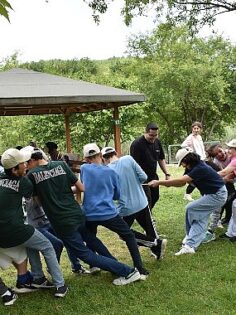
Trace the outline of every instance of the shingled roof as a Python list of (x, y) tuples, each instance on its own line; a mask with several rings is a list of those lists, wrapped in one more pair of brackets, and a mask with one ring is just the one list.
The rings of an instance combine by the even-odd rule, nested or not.
[(125, 90), (87, 82), (70, 79), (64, 77), (18, 68), (3, 72), (0, 72), (0, 116), (25, 115), (52, 114), (61, 114), (80, 113), (112, 108), (136, 103), (145, 101), (145, 95)]

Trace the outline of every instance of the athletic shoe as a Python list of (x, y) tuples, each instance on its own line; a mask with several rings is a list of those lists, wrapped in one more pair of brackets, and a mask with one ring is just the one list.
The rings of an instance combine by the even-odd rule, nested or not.
[(183, 198), (185, 200), (191, 202), (189, 201), (194, 201), (194, 200), (191, 195), (192, 194), (185, 194)]
[(219, 220), (217, 224), (217, 227), (221, 229), (224, 229), (224, 227), (221, 220)]
[(185, 235), (184, 239), (182, 241), (182, 246), (186, 244), (187, 238), (189, 236)]
[(84, 275), (91, 274), (90, 270), (89, 270), (85, 268), (81, 265), (80, 269), (72, 269), (72, 272), (80, 275)]
[(34, 287), (40, 289), (49, 289), (55, 287), (52, 282), (50, 282), (44, 275), (43, 277), (33, 280), (34, 281), (30, 284)]
[(3, 303), (6, 307), (7, 306), (13, 305), (17, 298), (17, 295), (10, 289), (7, 290), (10, 291), (10, 295), (4, 295), (2, 298)]
[(229, 240), (231, 242), (236, 242), (236, 236), (232, 236), (234, 237), (230, 237)]
[(223, 239), (230, 239), (230, 237), (226, 234), (224, 233), (218, 236), (220, 237), (218, 238)]
[(163, 259), (165, 252), (167, 244), (167, 239), (161, 239), (163, 240), (158, 239), (157, 242), (157, 246), (155, 246), (151, 247), (151, 251), (153, 256), (157, 259), (160, 260), (158, 259)]
[(211, 233), (210, 231), (207, 231), (205, 237), (202, 242), (204, 245), (204, 243), (208, 243), (215, 240), (216, 238), (215, 233)]
[(194, 254), (195, 252), (195, 250), (191, 247), (187, 245), (184, 245), (180, 250), (179, 252), (175, 253), (175, 256), (179, 256), (183, 254)]
[(37, 288), (31, 285), (31, 283), (20, 284), (17, 280), (16, 286), (13, 290), (15, 291), (13, 292), (20, 293), (27, 293), (34, 292), (38, 290)]
[(98, 267), (91, 267), (89, 270), (90, 274), (94, 274), (92, 275), (96, 274), (102, 270)]
[(130, 283), (134, 282), (138, 280), (140, 280), (140, 275), (139, 271), (135, 268), (130, 274), (125, 277), (120, 277), (114, 280), (113, 279), (113, 284), (119, 286), (126, 285)]
[(65, 285), (62, 286), (57, 288), (56, 287), (56, 291), (54, 295), (56, 297), (62, 298), (66, 295), (68, 291), (68, 287)]
[(149, 272), (144, 268), (141, 269), (143, 270), (139, 270), (140, 276), (140, 280), (146, 280), (149, 275)]

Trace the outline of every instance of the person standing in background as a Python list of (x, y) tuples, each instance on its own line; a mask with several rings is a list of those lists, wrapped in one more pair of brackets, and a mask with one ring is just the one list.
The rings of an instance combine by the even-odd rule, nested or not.
[[(196, 121), (191, 124), (192, 132), (184, 141), (181, 145), (182, 149), (187, 147), (192, 148), (193, 152), (194, 152), (200, 156), (200, 159), (204, 161), (206, 159), (206, 155), (204, 146), (203, 141), (201, 135), (202, 130), (202, 126), (201, 122)], [(191, 194), (195, 188), (193, 185), (189, 184), (186, 189), (186, 192), (184, 196), (184, 199), (188, 201), (192, 201), (194, 200), (191, 195)]]
[[(169, 179), (170, 175), (167, 170), (166, 165), (164, 151), (161, 143), (158, 137), (158, 127), (155, 122), (151, 122), (147, 124), (145, 132), (142, 136), (133, 141), (130, 148), (130, 154), (134, 159), (141, 167), (148, 177), (146, 183), (152, 180), (158, 180), (159, 178), (156, 171), (157, 169), (157, 163), (158, 163), (162, 171), (165, 175), (165, 179)], [(148, 199), (150, 210), (154, 207), (159, 198), (159, 186), (153, 187), (149, 187), (148, 185), (144, 185), (143, 187)]]

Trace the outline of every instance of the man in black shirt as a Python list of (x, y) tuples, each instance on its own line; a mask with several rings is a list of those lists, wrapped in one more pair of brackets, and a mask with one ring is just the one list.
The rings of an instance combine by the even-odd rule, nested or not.
[[(136, 161), (146, 173), (148, 177), (147, 182), (159, 178), (156, 172), (157, 166), (157, 161), (162, 171), (165, 175), (166, 179), (169, 179), (170, 175), (167, 171), (164, 152), (160, 141), (158, 138), (158, 126), (152, 122), (147, 125), (144, 135), (138, 138), (132, 142), (130, 149), (130, 154)], [(155, 186), (155, 188), (144, 185), (144, 189), (148, 199), (150, 208), (152, 209), (159, 198), (159, 188)]]

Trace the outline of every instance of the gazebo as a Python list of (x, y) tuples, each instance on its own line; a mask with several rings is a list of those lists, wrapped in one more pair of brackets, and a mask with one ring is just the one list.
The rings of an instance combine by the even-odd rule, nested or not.
[(69, 125), (70, 115), (74, 113), (81, 113), (109, 109), (113, 109), (115, 147), (118, 153), (121, 154), (119, 115), (119, 107), (145, 101), (145, 95), (102, 85), (76, 80), (70, 79), (63, 77), (29, 70), (18, 68), (3, 72), (0, 72), (0, 116), (6, 116), (29, 115), (54, 114), (63, 114), (65, 121), (65, 128), (67, 152), (71, 152), (70, 126)]

